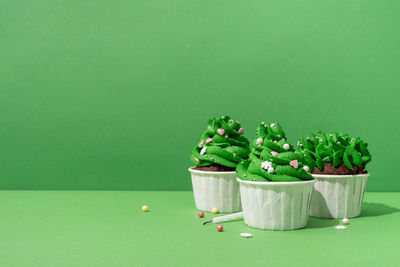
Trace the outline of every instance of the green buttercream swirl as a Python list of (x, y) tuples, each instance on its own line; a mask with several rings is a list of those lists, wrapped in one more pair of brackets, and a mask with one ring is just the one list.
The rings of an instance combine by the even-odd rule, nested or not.
[(368, 144), (359, 138), (351, 138), (348, 134), (336, 133), (338, 132), (327, 133), (320, 131), (315, 134), (314, 133), (309, 137), (303, 137), (299, 139), (297, 150), (302, 157), (304, 162), (309, 166), (311, 172), (316, 167), (323, 171), (325, 163), (331, 162), (335, 168), (343, 163), (348, 169), (353, 170), (353, 165), (358, 166), (365, 165), (371, 161), (371, 156), (367, 148)]
[[(207, 129), (202, 135), (198, 144), (192, 151), (191, 158), (191, 162), (196, 166), (206, 166), (216, 164), (223, 165), (223, 166), (235, 168), (239, 162), (248, 158), (249, 152), (249, 141), (239, 132), (241, 128), (240, 123), (231, 119), (229, 116), (223, 116), (219, 118), (213, 118), (208, 121)], [(207, 142), (211, 138), (211, 142), (207, 143)], [(222, 136), (220, 133), (223, 131)]]
[(252, 144), (252, 149), (248, 160), (244, 160), (237, 166), (236, 171), (237, 175), (240, 179), (254, 181), (262, 181), (267, 182), (271, 181), (276, 182), (287, 182), (296, 181), (311, 180), (314, 178), (304, 169), (305, 165), (301, 161), (301, 157), (294, 151), (293, 146), (286, 141), (286, 136), (281, 127), (278, 123), (267, 124), (262, 122), (258, 128), (256, 133), (256, 137)]

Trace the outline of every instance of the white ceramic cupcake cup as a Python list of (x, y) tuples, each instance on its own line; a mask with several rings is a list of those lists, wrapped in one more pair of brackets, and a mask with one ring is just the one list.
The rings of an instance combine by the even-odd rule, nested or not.
[(245, 224), (251, 227), (262, 229), (275, 230), (292, 230), (306, 227), (307, 222), (311, 196), (315, 180), (295, 182), (255, 182), (238, 179), (240, 186), (240, 190), (244, 219)]
[(316, 183), (314, 185), (310, 209), (310, 216), (324, 218), (352, 218), (357, 217), (360, 215), (362, 208), (364, 194), (369, 174), (349, 175), (321, 175), (313, 174), (312, 176), (316, 179)]
[(236, 171), (221, 172), (217, 172), (194, 170), (192, 166), (189, 170), (191, 174), (194, 197), (196, 208), (203, 211), (210, 212), (215, 208), (217, 208), (219, 212), (237, 212), (242, 210), (241, 205), (239, 189), (239, 185), (236, 179)]

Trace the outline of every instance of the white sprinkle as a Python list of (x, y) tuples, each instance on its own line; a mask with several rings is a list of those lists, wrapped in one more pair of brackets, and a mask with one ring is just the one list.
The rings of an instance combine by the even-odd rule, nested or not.
[(225, 138), (228, 138), (230, 136), (226, 135), (225, 134)]
[(341, 144), (341, 142), (339, 141), (336, 143)]
[(273, 123), (269, 126), (274, 127), (275, 125), (275, 123)]
[(266, 122), (262, 121), (261, 124), (264, 125), (265, 123)]
[(268, 168), (267, 172), (270, 173), (274, 173), (274, 169), (275, 168), (271, 167), (269, 168)]
[(272, 162), (268, 161), (265, 161), (261, 163), (261, 168), (266, 169), (264, 170), (269, 170), (269, 168), (272, 168)]
[(252, 235), (251, 233), (240, 233), (240, 236), (245, 238), (249, 238), (253, 236)]
[(333, 135), (334, 134), (330, 134), (328, 135), (332, 137)]
[(263, 143), (263, 139), (262, 138), (258, 138), (256, 141), (256, 145), (261, 146)]
[(233, 120), (229, 120), (230, 123), (233, 123)]
[(212, 160), (214, 160), (213, 156), (211, 159)]
[(204, 155), (207, 149), (207, 147), (203, 147), (200, 152), (201, 155)]
[(222, 119), (226, 118), (224, 117), (226, 116), (221, 116)]
[(284, 144), (283, 147), (285, 150), (289, 150), (290, 146), (289, 144)]
[(310, 137), (306, 137), (306, 139), (310, 139)]
[(303, 168), (307, 173), (309, 171), (309, 167), (308, 166), (304, 166)]
[(276, 136), (280, 138), (282, 136), (279, 134)]
[(248, 174), (243, 174), (244, 177), (248, 176), (246, 175)]
[(277, 143), (276, 139), (275, 141), (274, 139), (274, 143)]
[(337, 229), (342, 230), (343, 230), (347, 228), (347, 227), (342, 225), (338, 225), (334, 227)]
[(236, 156), (238, 154), (235, 153), (232, 155)]

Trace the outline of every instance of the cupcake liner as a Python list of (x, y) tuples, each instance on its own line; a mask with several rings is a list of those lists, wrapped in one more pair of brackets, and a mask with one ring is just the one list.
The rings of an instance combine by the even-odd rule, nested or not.
[(369, 174), (361, 174), (359, 175), (312, 175), (316, 180), (313, 191), (310, 209), (310, 216), (325, 218), (350, 218), (357, 217), (360, 215), (362, 208), (363, 198)]
[(194, 170), (192, 166), (189, 170), (191, 173), (194, 198), (197, 209), (204, 211), (211, 212), (213, 208), (217, 208), (219, 212), (237, 212), (242, 210), (241, 205), (239, 189), (239, 185), (236, 179), (236, 171), (224, 172), (215, 172)]
[(245, 223), (249, 226), (262, 229), (277, 230), (290, 230), (304, 228), (307, 223), (311, 196), (315, 180), (295, 182), (255, 182), (238, 179), (240, 185), (240, 189), (244, 219)]

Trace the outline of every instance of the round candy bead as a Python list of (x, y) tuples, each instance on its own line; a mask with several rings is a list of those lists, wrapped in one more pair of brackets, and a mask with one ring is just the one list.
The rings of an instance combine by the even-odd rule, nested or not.
[(343, 218), (342, 221), (343, 224), (348, 224), (349, 223), (349, 219), (347, 218)]
[(274, 151), (273, 150), (270, 154), (273, 156), (277, 157), (278, 156), (278, 152)]
[(285, 150), (289, 150), (290, 146), (289, 144), (284, 144), (283, 147)]
[(256, 145), (261, 146), (263, 143), (263, 139), (262, 138), (258, 138), (256, 141)]
[(222, 225), (218, 225), (217, 228), (217, 229), (219, 232), (223, 231), (223, 226)]
[(217, 208), (213, 208), (212, 211), (213, 214), (217, 214), (219, 212)]
[(143, 205), (145, 206), (142, 206), (142, 211), (144, 212), (148, 212), (149, 209), (147, 205)]
[(199, 212), (198, 216), (201, 218), (205, 217), (204, 216), (204, 212)]
[(243, 135), (244, 133), (244, 128), (239, 128), (238, 133)]

